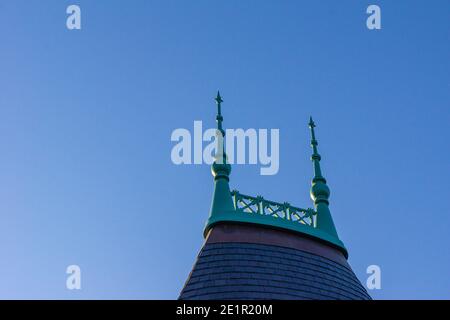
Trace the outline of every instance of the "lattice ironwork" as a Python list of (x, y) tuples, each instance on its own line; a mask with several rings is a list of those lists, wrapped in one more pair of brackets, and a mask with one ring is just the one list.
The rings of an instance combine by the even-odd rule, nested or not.
[(250, 214), (258, 214), (282, 219), (310, 226), (314, 228), (316, 227), (316, 217), (317, 213), (311, 208), (305, 209), (292, 206), (288, 203), (279, 203), (267, 200), (260, 196), (254, 197), (241, 194), (237, 190), (233, 190), (231, 194), (233, 198), (235, 209)]

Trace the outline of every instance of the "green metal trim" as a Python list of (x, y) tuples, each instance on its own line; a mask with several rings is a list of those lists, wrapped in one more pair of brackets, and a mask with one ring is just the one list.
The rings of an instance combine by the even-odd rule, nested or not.
[(260, 196), (255, 197), (242, 194), (238, 190), (233, 190), (231, 193), (233, 200), (234, 209), (243, 211), (249, 213), (257, 213), (261, 215), (266, 215), (273, 216), (276, 218), (282, 218), (293, 222), (294, 223), (299, 223), (313, 227), (317, 227), (315, 222), (317, 213), (311, 208), (306, 209), (293, 206), (286, 202), (280, 203), (268, 200)]
[[(348, 253), (343, 243), (339, 240), (328, 206), (328, 199), (330, 192), (325, 180), (322, 176), (319, 163), (320, 157), (317, 151), (317, 143), (314, 130), (315, 124), (310, 117), (311, 143), (313, 150), (314, 177), (311, 195), (315, 205), (315, 210), (310, 208), (305, 209), (292, 206), (288, 203), (279, 203), (267, 200), (260, 196), (254, 197), (241, 194), (237, 191), (230, 192), (229, 183), (229, 176), (231, 172), (231, 167), (227, 160), (223, 145), (216, 155), (216, 159), (211, 168), (214, 179), (214, 191), (209, 218), (206, 223), (204, 231), (205, 238), (213, 226), (219, 223), (230, 222), (257, 224), (293, 231), (324, 242), (338, 249), (348, 258)], [(217, 128), (223, 139), (226, 135), (222, 125), (223, 119), (221, 111), (221, 104), (223, 100), (218, 92), (216, 97), (217, 111)]]
[(347, 259), (348, 257), (348, 253), (342, 241), (319, 229), (310, 227), (310, 226), (292, 222), (282, 218), (276, 218), (272, 216), (266, 216), (255, 213), (246, 213), (248, 212), (238, 211), (234, 211), (221, 214), (216, 214), (212, 216), (207, 220), (204, 231), (205, 238), (211, 228), (215, 225), (226, 222), (233, 222), (253, 224), (258, 224), (281, 229), (287, 229), (319, 240), (328, 243), (342, 252)]
[[(209, 218), (206, 223), (204, 233), (205, 238), (211, 228), (218, 223), (229, 222), (233, 222), (264, 225), (280, 229), (285, 229), (299, 233), (326, 243), (338, 249), (348, 258), (348, 253), (342, 241), (338, 238), (336, 234), (330, 233), (327, 228), (322, 229), (316, 223), (319, 217), (317, 212), (310, 208), (305, 209), (292, 206), (288, 203), (280, 203), (268, 200), (260, 196), (254, 197), (242, 194), (236, 190), (229, 192), (227, 180), (220, 179), (216, 184), (213, 205)], [(220, 182), (225, 183), (225, 185), (219, 185)], [(228, 197), (222, 197), (227, 193)]]
[(314, 129), (316, 126), (311, 116), (310, 118), (309, 125), (311, 133), (311, 145), (313, 152), (311, 159), (313, 163), (314, 175), (310, 192), (311, 199), (313, 200), (317, 214), (317, 224), (320, 229), (337, 238), (338, 236), (331, 214), (329, 208), (329, 202), (330, 190), (325, 179), (322, 174), (320, 163), (321, 157), (317, 150), (318, 142), (316, 138)]

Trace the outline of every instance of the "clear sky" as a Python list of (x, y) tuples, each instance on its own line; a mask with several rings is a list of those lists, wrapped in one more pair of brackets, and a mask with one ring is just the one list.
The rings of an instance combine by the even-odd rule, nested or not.
[[(176, 299), (202, 244), (202, 230), (208, 214), (214, 184), (208, 165), (174, 165), (170, 159), (172, 131), (177, 128), (193, 129), (193, 120), (202, 120), (205, 127), (214, 127), (216, 90), (222, 90), (224, 125), (229, 128), (278, 128), (280, 132), (280, 171), (274, 176), (261, 176), (257, 165), (234, 165), (229, 184), (241, 192), (303, 207), (310, 207), (309, 190), (312, 173), (307, 122), (310, 115), (315, 118), (323, 171), (331, 189), (330, 208), (339, 234), (350, 252), (349, 261), (360, 280), (365, 283), (367, 265), (378, 264), (382, 271), (382, 289), (369, 292), (376, 299), (411, 298), (450, 298), (450, 252), (449, 153), (450, 121), (449, 61), (450, 1), (143, 1), (0, 1), (0, 298), (102, 298)], [(82, 271), (82, 290), (66, 290), (66, 266), (78, 264)], [(81, 6), (81, 30), (66, 29), (66, 7), (72, 3)], [(382, 30), (366, 29), (366, 8), (370, 4), (380, 5)]]

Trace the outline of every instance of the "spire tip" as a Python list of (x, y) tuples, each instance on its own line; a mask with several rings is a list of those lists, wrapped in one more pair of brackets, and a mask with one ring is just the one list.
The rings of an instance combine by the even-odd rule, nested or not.
[(217, 95), (215, 99), (218, 104), (222, 103), (223, 101), (220, 95), (219, 89), (217, 92)]

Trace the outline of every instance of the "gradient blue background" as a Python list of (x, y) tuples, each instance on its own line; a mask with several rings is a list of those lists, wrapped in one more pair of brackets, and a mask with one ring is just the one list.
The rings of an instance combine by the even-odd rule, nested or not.
[[(324, 173), (331, 189), (331, 209), (339, 234), (350, 252), (350, 264), (364, 284), (367, 265), (376, 264), (382, 268), (382, 290), (369, 292), (375, 299), (450, 298), (450, 267), (449, 140), (450, 130), (449, 53), (450, 1), (31, 1), (0, 1), (0, 298), (102, 298), (176, 299), (202, 244), (202, 230), (209, 211), (213, 182), (208, 165), (176, 166), (170, 161), (171, 133), (175, 128), (193, 129), (193, 120), (204, 120), (204, 127), (214, 127), (216, 89), (220, 88), (225, 101), (223, 111), (227, 128), (280, 128), (280, 172), (274, 176), (259, 176), (259, 165), (233, 165), (230, 186), (243, 192), (305, 207), (310, 206), (309, 189), (312, 173), (307, 122), (310, 114), (315, 118)], [(69, 31), (66, 27), (66, 7), (72, 3), (82, 6), (82, 31)], [(66, 290), (66, 269), (72, 263), (82, 268), (82, 291)], [(366, 27), (367, 5), (378, 4), (382, 10), (382, 31), (369, 31)]]

